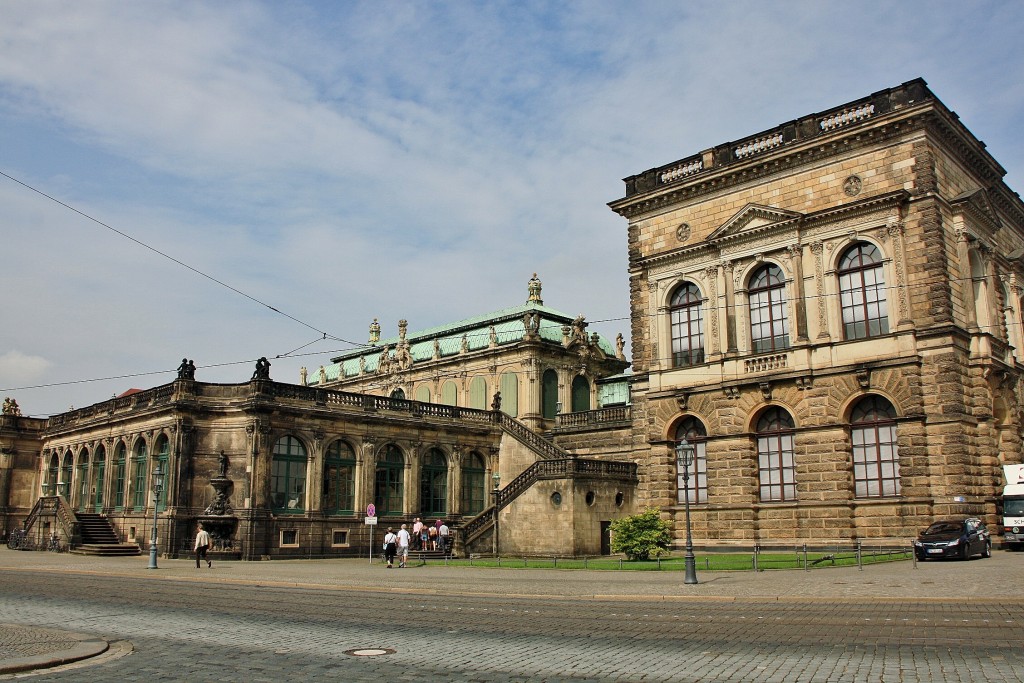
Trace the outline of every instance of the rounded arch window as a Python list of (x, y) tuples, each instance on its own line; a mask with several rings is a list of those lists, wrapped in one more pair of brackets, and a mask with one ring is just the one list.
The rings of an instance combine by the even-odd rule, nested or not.
[(296, 436), (286, 435), (277, 440), (273, 449), (271, 476), (271, 505), (274, 510), (281, 512), (302, 512), (305, 507), (307, 452), (302, 442)]
[(404, 389), (399, 387), (391, 391), (390, 398), (394, 399), (405, 400), (406, 396)]
[(421, 515), (447, 515), (447, 488), (448, 466), (447, 459), (443, 451), (437, 448), (431, 448), (424, 454), (421, 465), (420, 488), (421, 498), (420, 511)]
[(890, 402), (878, 395), (869, 395), (859, 400), (851, 410), (850, 425), (855, 496), (860, 498), (900, 496), (901, 488), (897, 436), (896, 411)]
[(78, 511), (84, 511), (89, 503), (89, 479), (90, 457), (88, 448), (83, 448), (78, 455), (78, 463), (76, 479), (77, 485), (76, 489), (77, 507)]
[(596, 501), (596, 495), (594, 491), (588, 491), (585, 496), (585, 501), (587, 506), (593, 506)]
[(148, 451), (146, 442), (140, 438), (135, 444), (133, 449), (132, 466), (133, 474), (131, 483), (132, 489), (132, 508), (137, 511), (141, 510), (145, 507), (146, 499), (146, 493), (148, 489), (148, 459), (147, 455)]
[(476, 515), (484, 510), (486, 498), (486, 471), (484, 457), (479, 453), (474, 451), (467, 454), (463, 461), (462, 468), (462, 484), (461, 501), (463, 514)]
[(688, 497), (690, 503), (706, 503), (708, 494), (707, 487), (707, 463), (706, 450), (707, 432), (703, 422), (692, 416), (688, 416), (681, 421), (676, 428), (675, 435), (675, 440), (677, 444), (685, 438), (689, 445), (693, 447), (694, 451), (693, 463), (688, 469), (688, 483), (684, 478), (684, 469), (677, 466), (677, 503), (685, 503)]
[(122, 510), (125, 504), (126, 498), (128, 480), (127, 475), (127, 449), (124, 442), (119, 442), (115, 448), (114, 461), (115, 495), (115, 509)]
[(756, 428), (760, 499), (764, 502), (797, 500), (797, 491), (795, 472), (794, 435), (795, 424), (788, 412), (778, 407), (773, 406), (765, 410), (758, 420)]
[(324, 509), (329, 513), (340, 514), (354, 511), (354, 476), (356, 460), (354, 450), (348, 443), (341, 439), (337, 439), (330, 444), (325, 453), (324, 470)]
[(750, 279), (748, 289), (748, 299), (752, 349), (753, 353), (763, 353), (781, 350), (789, 348), (789, 336), (785, 284), (782, 271), (777, 265), (767, 264), (754, 272)]
[(544, 371), (542, 375), (541, 399), (542, 405), (542, 414), (545, 419), (554, 419), (558, 412), (558, 377), (556, 371), (549, 368)]
[(560, 506), (562, 501), (562, 494), (558, 491), (556, 491), (551, 494), (550, 499), (554, 506)]
[(590, 410), (591, 406), (591, 387), (590, 383), (586, 377), (582, 375), (577, 375), (573, 378), (571, 396), (572, 404), (572, 412), (585, 412)]
[(861, 241), (845, 250), (840, 258), (837, 270), (844, 338), (852, 340), (872, 337), (887, 334), (889, 330), (886, 291), (881, 253), (875, 245)]
[(375, 473), (374, 496), (374, 502), (380, 514), (389, 515), (398, 515), (403, 513), (404, 493), (403, 481), (405, 466), (405, 458), (400, 448), (394, 444), (388, 444), (378, 458)]
[(672, 366), (680, 367), (700, 364), (704, 363), (703, 313), (701, 293), (695, 284), (687, 282), (682, 284), (675, 289), (670, 300), (669, 310), (671, 330)]

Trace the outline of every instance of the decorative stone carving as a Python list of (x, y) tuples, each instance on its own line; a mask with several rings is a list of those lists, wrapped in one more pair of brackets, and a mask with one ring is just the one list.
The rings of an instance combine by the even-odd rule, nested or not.
[(373, 345), (379, 342), (381, 328), (376, 317), (375, 317), (369, 327), (369, 344)]
[(770, 382), (760, 382), (759, 387), (763, 400), (768, 401), (772, 400), (772, 388)]
[(871, 372), (869, 368), (865, 367), (861, 367), (857, 369), (856, 374), (857, 382), (861, 389), (866, 390), (870, 389), (871, 379)]
[(845, 181), (843, 187), (845, 193), (850, 197), (857, 196), (861, 192), (863, 184), (861, 178), (856, 175), (850, 175)]
[(688, 410), (688, 402), (689, 394), (686, 392), (682, 392), (677, 394), (676, 399), (677, 406), (680, 411), (685, 412)]
[(684, 222), (678, 226), (676, 232), (676, 236), (678, 241), (684, 243), (689, 239), (691, 232), (691, 228), (689, 224)]

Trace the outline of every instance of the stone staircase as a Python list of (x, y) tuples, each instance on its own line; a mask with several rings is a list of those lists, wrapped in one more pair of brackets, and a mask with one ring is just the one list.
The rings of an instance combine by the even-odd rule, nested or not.
[(137, 543), (122, 543), (105, 516), (91, 513), (77, 512), (81, 542), (71, 552), (76, 554), (89, 555), (116, 556), (139, 555), (141, 551)]

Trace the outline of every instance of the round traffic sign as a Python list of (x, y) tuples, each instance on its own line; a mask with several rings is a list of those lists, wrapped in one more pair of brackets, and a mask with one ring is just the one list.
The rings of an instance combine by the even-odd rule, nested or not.
[(372, 517), (376, 516), (375, 513), (376, 512), (375, 505), (372, 503), (367, 506), (366, 513), (367, 517)]

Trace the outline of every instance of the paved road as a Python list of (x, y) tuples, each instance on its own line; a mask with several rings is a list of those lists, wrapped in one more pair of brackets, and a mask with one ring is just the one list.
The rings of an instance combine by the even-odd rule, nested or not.
[[(160, 571), (145, 571), (145, 558), (97, 559), (2, 551), (0, 555), (0, 621), (91, 634), (112, 642), (111, 652), (85, 663), (34, 675), (33, 681), (133, 681), (137, 680), (258, 681), (306, 680), (381, 681), (428, 680), (480, 681), (1024, 681), (1024, 600), (1018, 587), (1024, 554), (998, 553), (994, 559), (964, 563), (897, 564), (880, 567), (752, 574), (702, 574), (700, 587), (682, 586), (680, 573), (457, 569), (438, 566), (386, 571), (358, 560), (215, 564), (214, 570), (196, 570), (185, 561), (162, 560)], [(358, 648), (385, 652), (368, 657), (349, 653)], [(1010, 595), (996, 599), (1002, 585)]]

